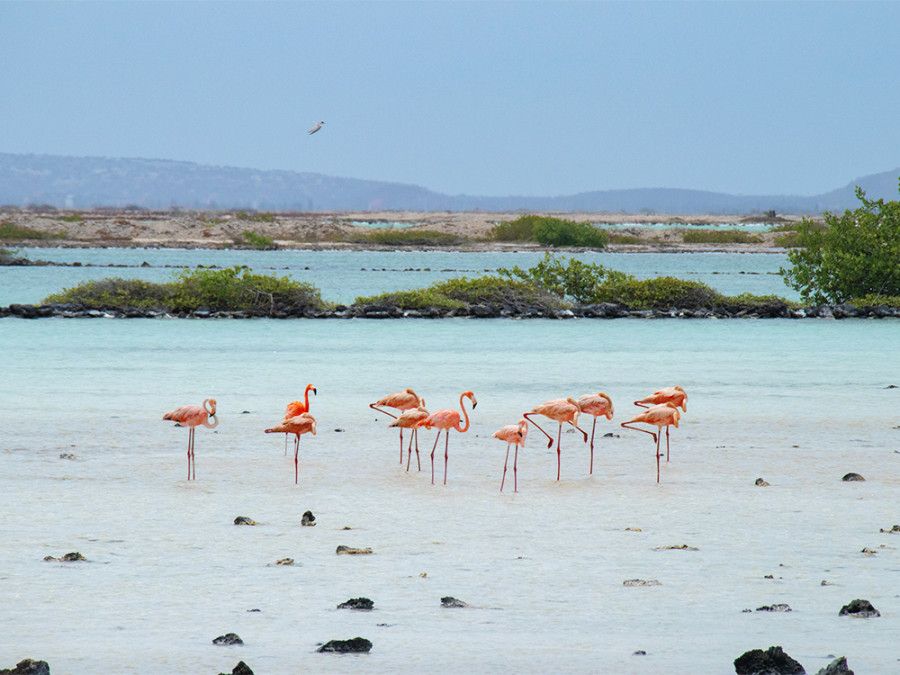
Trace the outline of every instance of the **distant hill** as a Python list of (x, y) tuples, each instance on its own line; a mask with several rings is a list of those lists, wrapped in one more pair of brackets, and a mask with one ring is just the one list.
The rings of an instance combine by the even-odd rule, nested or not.
[(735, 195), (705, 191), (659, 188), (595, 191), (556, 197), (443, 195), (415, 185), (334, 177), (313, 173), (221, 167), (166, 160), (52, 156), (0, 153), (0, 205), (48, 205), (60, 208), (122, 207), (133, 206), (155, 209), (174, 207), (209, 209), (236, 209), (320, 211), (353, 210), (460, 211), (552, 211), (700, 213), (739, 214), (774, 210), (780, 213), (818, 213), (825, 210), (840, 212), (858, 205), (853, 190), (859, 184), (871, 198), (897, 199), (900, 169), (862, 177), (828, 193), (812, 196), (784, 195)]

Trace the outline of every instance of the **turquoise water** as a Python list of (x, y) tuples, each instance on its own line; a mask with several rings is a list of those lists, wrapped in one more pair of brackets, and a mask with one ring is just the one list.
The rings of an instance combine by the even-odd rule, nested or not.
[[(114, 277), (142, 279), (159, 282), (168, 281), (180, 269), (200, 265), (224, 267), (246, 265), (261, 273), (286, 276), (316, 285), (327, 300), (349, 303), (358, 297), (382, 292), (424, 287), (436, 281), (462, 276), (474, 277), (495, 272), (498, 267), (531, 267), (544, 256), (540, 252), (482, 252), (476, 253), (429, 251), (252, 251), (161, 249), (113, 249), (23, 248), (18, 253), (31, 259), (102, 266), (96, 267), (0, 267), (0, 306), (16, 303), (36, 303), (51, 294), (86, 281)], [(620, 253), (584, 252), (572, 256), (589, 263), (597, 263), (644, 278), (668, 275), (703, 282), (728, 295), (747, 293), (762, 295), (774, 294), (795, 300), (798, 294), (784, 284), (778, 270), (787, 263), (783, 253), (720, 253), (698, 254), (674, 253)]]
[[(0, 490), (4, 504), (4, 544), (0, 551), (0, 592), (7, 600), (0, 624), (0, 665), (28, 657), (46, 659), (55, 674), (107, 671), (138, 673), (228, 672), (241, 659), (257, 672), (509, 672), (727, 673), (742, 652), (778, 644), (813, 673), (841, 654), (858, 673), (896, 671), (900, 600), (893, 588), (900, 566), (900, 536), (878, 533), (898, 522), (900, 394), (896, 352), (900, 323), (893, 320), (445, 320), (437, 321), (31, 320), (0, 319), (3, 386), (0, 395)], [(605, 391), (615, 403), (615, 419), (598, 421), (593, 475), (588, 474), (589, 450), (576, 433), (562, 433), (560, 482), (555, 481), (557, 454), (534, 428), (518, 456), (518, 493), (499, 491), (505, 446), (490, 434), (547, 399)], [(458, 407), (462, 390), (478, 396), (469, 431), (450, 436), (447, 486), (441, 485), (443, 450), (435, 452), (436, 486), (430, 483), (432, 432), (421, 432), (422, 473), (398, 464), (399, 436), (367, 403), (412, 385), (433, 409)], [(684, 386), (690, 396), (658, 485), (651, 437), (618, 426), (639, 411), (631, 402), (672, 383)], [(299, 486), (281, 436), (264, 434), (310, 381), (319, 389), (311, 404), (319, 432), (301, 438)], [(185, 481), (187, 432), (161, 420), (163, 412), (212, 396), (218, 400), (219, 428), (196, 430), (197, 481)], [(369, 655), (343, 657), (315, 653), (317, 643), (359, 635), (375, 643)], [(872, 621), (838, 617), (839, 608), (855, 598), (869, 599), (883, 614)], [(363, 595), (375, 601), (372, 613), (337, 610), (336, 604)], [(246, 645), (223, 649), (210, 641), (227, 632), (239, 633)], [(89, 562), (64, 564), (41, 559), (78, 550)], [(372, 547), (371, 556), (337, 556), (336, 546)], [(794, 611), (782, 614), (741, 611), (786, 602)], [(452, 611), (439, 605), (448, 594), (473, 606)], [(298, 526), (307, 508), (318, 517), (314, 529)], [(660, 586), (626, 587), (624, 580), (659, 580)], [(234, 527), (238, 514), (256, 519), (258, 527)], [(839, 478), (853, 470), (868, 481), (844, 484)], [(285, 556), (296, 559), (293, 568), (271, 565)], [(699, 550), (658, 550), (684, 543)], [(772, 486), (755, 487), (759, 475)]]

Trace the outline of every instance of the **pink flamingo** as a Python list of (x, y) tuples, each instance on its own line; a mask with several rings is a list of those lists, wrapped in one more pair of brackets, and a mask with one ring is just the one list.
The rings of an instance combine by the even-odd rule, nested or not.
[(423, 405), (420, 405), (414, 409), (404, 410), (396, 420), (388, 425), (390, 427), (399, 427), (401, 435), (401, 465), (402, 463), (402, 432), (405, 427), (411, 430), (408, 452), (407, 471), (409, 471), (413, 442), (414, 438), (417, 458), (418, 469), (420, 472), (421, 468), (417, 437), (417, 431), (429, 414)]
[(604, 416), (611, 420), (613, 417), (613, 405), (609, 396), (602, 392), (595, 394), (585, 394), (578, 398), (577, 403), (582, 413), (586, 413), (593, 416), (593, 422), (590, 443), (590, 475), (593, 471), (594, 437), (597, 417)]
[(432, 486), (434, 482), (434, 456), (441, 430), (445, 432), (445, 459), (444, 482), (446, 486), (448, 457), (449, 429), (454, 429), (462, 433), (469, 429), (470, 421), (468, 414), (463, 404), (463, 397), (471, 399), (473, 411), (477, 405), (477, 401), (472, 391), (465, 391), (460, 396), (460, 406), (465, 417), (465, 426), (460, 426), (460, 413), (450, 409), (437, 410), (419, 424), (429, 429), (436, 426), (439, 430), (431, 454), (432, 476)]
[[(669, 402), (653, 406), (626, 422), (621, 423), (622, 427), (629, 428), (650, 434), (656, 442), (657, 480), (659, 484), (660, 458), (659, 446), (661, 438), (662, 427), (666, 427), (667, 449), (667, 462), (669, 451), (669, 426), (673, 425), (678, 429), (680, 414), (674, 403)], [(659, 434), (647, 430), (629, 426), (635, 423), (644, 423), (658, 427)]]
[(299, 442), (301, 434), (310, 433), (316, 436), (316, 420), (310, 413), (306, 412), (291, 418), (284, 420), (279, 424), (274, 427), (263, 430), (267, 433), (291, 433), (295, 434), (295, 484), (298, 484), (299, 446)]
[[(283, 419), (286, 420), (299, 415), (305, 412), (309, 412), (309, 394), (310, 390), (315, 396), (317, 391), (313, 384), (308, 384), (305, 389), (303, 401), (294, 401), (287, 404), (285, 414)], [(287, 451), (287, 432), (285, 435), (285, 455)]]
[(684, 389), (677, 385), (672, 387), (667, 387), (663, 389), (656, 391), (652, 394), (638, 401), (635, 401), (634, 404), (641, 407), (648, 408), (653, 405), (658, 405), (671, 402), (676, 406), (681, 406), (683, 411), (686, 412), (687, 395)]
[[(165, 414), (162, 419), (176, 422), (176, 426), (189, 427), (188, 449), (187, 453), (188, 463), (188, 480), (192, 480), (192, 467), (193, 469), (193, 479), (195, 479), (194, 444), (194, 437), (195, 429), (199, 424), (211, 429), (218, 425), (218, 419), (216, 415), (216, 399), (208, 398), (203, 401), (202, 406), (192, 405), (185, 405)], [(208, 421), (211, 416), (213, 423)]]
[(583, 434), (586, 443), (588, 434), (577, 426), (577, 419), (581, 411), (576, 401), (571, 398), (557, 399), (548, 401), (533, 408), (532, 411), (522, 415), (549, 439), (548, 448), (552, 448), (553, 442), (552, 437), (530, 418), (537, 413), (559, 422), (559, 429), (557, 443), (558, 467), (557, 481), (560, 479), (561, 452), (560, 448), (562, 423), (565, 422), (570, 424)]
[(503, 441), (507, 442), (507, 448), (500, 491), (503, 491), (507, 469), (509, 449), (511, 444), (515, 444), (516, 448), (514, 458), (514, 492), (517, 492), (517, 457), (519, 446), (523, 447), (527, 433), (528, 423), (525, 419), (521, 419), (517, 425), (507, 425), (493, 433), (493, 437), (497, 438)]
[[(425, 405), (424, 399), (420, 398), (412, 388), (407, 388), (406, 390), (393, 393), (386, 396), (373, 403), (369, 404), (370, 408), (388, 415), (393, 418), (397, 418), (398, 416), (381, 408), (382, 406), (391, 407), (401, 411), (411, 410)], [(402, 465), (403, 443), (403, 425), (400, 428), (400, 462)]]

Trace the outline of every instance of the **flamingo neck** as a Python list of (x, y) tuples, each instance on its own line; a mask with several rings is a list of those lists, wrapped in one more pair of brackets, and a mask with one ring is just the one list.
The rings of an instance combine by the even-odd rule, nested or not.
[(203, 420), (202, 424), (207, 427), (211, 429), (217, 427), (219, 422), (217, 416), (213, 413), (210, 417), (215, 421), (211, 424), (208, 420)]
[(466, 432), (469, 428), (470, 424), (470, 420), (466, 410), (464, 406), (464, 400), (465, 396), (464, 394), (460, 396), (460, 406), (463, 413), (465, 420), (465, 425), (461, 427), (458, 424), (456, 428), (460, 432)]

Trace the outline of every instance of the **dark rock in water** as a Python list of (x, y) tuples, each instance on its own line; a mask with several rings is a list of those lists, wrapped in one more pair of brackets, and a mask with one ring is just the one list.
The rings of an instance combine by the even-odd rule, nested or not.
[(838, 616), (848, 616), (860, 618), (881, 617), (880, 613), (868, 600), (860, 599), (854, 599), (848, 604), (842, 607)]
[(442, 607), (449, 608), (464, 608), (471, 606), (467, 603), (451, 596), (441, 597), (441, 603)]
[(734, 661), (736, 675), (805, 675), (805, 671), (802, 665), (785, 653), (780, 646), (773, 646), (765, 651), (757, 649), (746, 652)]
[(634, 652), (633, 651), (633, 655), (640, 656), (644, 656), (648, 653), (644, 650), (638, 650)]
[(842, 656), (834, 660), (827, 666), (819, 670), (816, 675), (854, 675), (854, 671), (849, 668), (845, 657)]
[(315, 526), (315, 521), (316, 519), (314, 515), (311, 511), (307, 510), (301, 517), (301, 526)]
[(67, 562), (74, 561), (86, 561), (86, 558), (79, 552), (71, 552), (63, 555), (59, 560)]
[(846, 474), (842, 477), (842, 481), (846, 482), (863, 481), (867, 480), (863, 476), (857, 473), (851, 472)]
[(255, 526), (259, 524), (252, 519), (248, 517), (243, 516), (239, 516), (234, 519), (234, 525), (242, 525)]
[(356, 637), (348, 640), (331, 640), (326, 643), (316, 651), (320, 652), (353, 653), (366, 653), (370, 651), (373, 645), (370, 640), (360, 637)]
[(755, 484), (757, 486), (770, 486), (770, 484), (761, 477), (760, 477), (756, 479)]
[(637, 579), (633, 579), (629, 580), (624, 580), (623, 585), (628, 587), (651, 586), (655, 586), (662, 585), (660, 581), (653, 579), (649, 580)]
[(220, 645), (243, 645), (244, 643), (242, 639), (238, 635), (234, 633), (227, 633), (212, 640), (213, 644)]
[(360, 610), (372, 610), (374, 605), (373, 600), (363, 597), (351, 599), (336, 606), (338, 610), (342, 608)]
[[(241, 660), (233, 669), (231, 675), (254, 675), (252, 670)], [(218, 674), (221, 675), (228, 675), (223, 673)]]
[(59, 456), (60, 459), (75, 460), (77, 459), (77, 455), (70, 453), (61, 453)]
[(50, 675), (49, 665), (44, 661), (38, 661), (31, 659), (25, 659), (17, 663), (15, 668), (9, 669), (0, 669), (0, 675)]
[(881, 533), (900, 533), (900, 525), (894, 524), (890, 530), (883, 529), (879, 529)]
[(340, 555), (345, 554), (351, 555), (355, 555), (372, 554), (373, 550), (370, 548), (358, 549), (360, 548), (354, 548), (342, 545), (338, 545), (336, 549), (336, 554)]
[(758, 612), (762, 611), (771, 612), (791, 612), (792, 610), (788, 604), (781, 603), (771, 605), (758, 607), (756, 610)]

